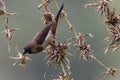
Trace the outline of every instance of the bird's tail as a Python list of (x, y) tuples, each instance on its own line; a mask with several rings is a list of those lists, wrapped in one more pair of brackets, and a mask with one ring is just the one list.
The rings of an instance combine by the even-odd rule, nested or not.
[(63, 3), (60, 8), (55, 18), (56, 22), (58, 22), (59, 18), (60, 15), (62, 10), (63, 10), (64, 4), (65, 3)]

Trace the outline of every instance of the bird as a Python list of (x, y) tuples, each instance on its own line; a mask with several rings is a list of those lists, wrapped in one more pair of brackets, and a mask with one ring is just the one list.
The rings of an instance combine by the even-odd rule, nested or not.
[(33, 37), (31, 41), (30, 41), (24, 46), (23, 51), (23, 55), (28, 54), (36, 54), (41, 52), (50, 44), (53, 39), (54, 36), (55, 38), (56, 32), (56, 31), (58, 23), (59, 18), (64, 6), (64, 3), (63, 3), (60, 8), (57, 14), (53, 20), (48, 24), (45, 25), (42, 29), (38, 31), (34, 37)]

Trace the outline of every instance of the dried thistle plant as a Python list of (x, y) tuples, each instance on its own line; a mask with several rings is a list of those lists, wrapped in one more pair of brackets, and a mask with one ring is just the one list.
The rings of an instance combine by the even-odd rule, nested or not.
[(64, 18), (62, 17), (67, 17), (67, 13), (64, 11), (62, 11), (60, 15), (60, 19)]
[(4, 20), (4, 27), (5, 27), (4, 31), (0, 32), (3, 33), (4, 33), (6, 38), (8, 41), (8, 51), (10, 54), (11, 50), (10, 52), (10, 47), (13, 41), (14, 45), (15, 45), (12, 34), (12, 32), (18, 29), (19, 28), (13, 28), (9, 29), (8, 24), (8, 18), (7, 16)]
[(10, 15), (12, 16), (17, 14), (15, 13), (13, 13), (7, 12), (5, 2), (2, 1), (4, 0), (0, 0), (0, 15), (5, 15), (3, 16)]
[(110, 10), (112, 11), (109, 11), (107, 16), (105, 18), (105, 23), (109, 26), (116, 27), (114, 26), (119, 26), (120, 24), (120, 15), (115, 15), (115, 10)]
[(93, 54), (90, 53), (94, 51), (91, 51), (90, 49), (90, 45), (86, 45), (85, 43), (82, 45), (76, 45), (77, 50), (81, 51), (80, 52), (80, 58), (81, 58), (86, 61), (91, 60), (89, 59), (93, 59)]
[(98, 64), (99, 64), (106, 69), (106, 71), (100, 74), (107, 76), (107, 75), (111, 75), (114, 76), (117, 70), (120, 70), (118, 69), (112, 68), (107, 66), (100, 61), (99, 59), (94, 56), (94, 60), (96, 60)]
[(110, 43), (107, 47), (105, 51), (105, 55), (111, 48), (113, 52), (114, 51), (120, 48), (119, 46), (120, 46), (119, 42), (120, 38), (120, 16), (119, 15), (115, 15), (115, 9), (113, 10), (111, 10), (107, 13), (110, 15), (105, 16), (105, 23), (108, 25), (107, 28), (108, 35), (105, 39), (105, 41), (110, 42)]
[(16, 60), (18, 60), (12, 65), (16, 66), (14, 65), (19, 64), (20, 67), (25, 67), (26, 60), (27, 61), (31, 61), (33, 59), (30, 59), (28, 55), (24, 55), (20, 52), (17, 50), (17, 54), (18, 53), (16, 57), (9, 57)]
[(11, 13), (7, 12), (5, 2), (2, 1), (4, 0), (0, 0), (0, 15), (3, 16), (4, 22), (4, 31), (0, 32), (3, 33), (4, 33), (6, 38), (8, 41), (8, 50), (9, 54), (11, 51), (10, 52), (10, 47), (12, 43), (13, 42), (14, 42), (12, 34), (12, 32), (18, 29), (19, 28), (14, 28), (10, 29), (8, 26), (8, 17), (9, 15), (12, 16), (16, 14), (17, 13)]
[(51, 64), (55, 63), (56, 64), (60, 64), (60, 62), (62, 62), (67, 65), (70, 65), (69, 58), (68, 60), (68, 55), (69, 55), (71, 54), (67, 52), (64, 50), (69, 49), (67, 48), (71, 45), (68, 43), (56, 43), (56, 44), (51, 46), (48, 48), (47, 49), (48, 56), (44, 59), (49, 59), (47, 63), (50, 68)]
[(108, 49), (113, 49), (113, 51), (114, 51), (120, 48), (120, 29), (112, 28), (111, 29), (109, 28), (110, 33), (109, 31), (110, 36), (109, 34), (109, 36), (105, 38), (105, 41), (110, 42), (110, 43), (106, 49), (105, 52), (106, 53), (110, 50)]
[(117, 70), (118, 70), (120, 69), (108, 68), (107, 67), (107, 71), (102, 73), (102, 74), (106, 76), (110, 75), (114, 76)]
[(70, 38), (69, 40), (74, 39), (76, 40), (76, 43), (74, 44), (77, 50), (80, 51), (80, 58), (81, 58), (86, 61), (90, 60), (88, 59), (93, 59), (93, 55), (92, 52), (95, 52), (91, 50), (90, 45), (86, 43), (86, 41), (85, 37), (90, 36), (88, 37), (93, 37), (93, 35), (89, 33), (87, 34), (79, 33), (75, 36), (77, 37)]
[[(119, 47), (120, 49), (120, 16), (119, 15), (115, 15), (115, 9), (112, 10), (110, 5), (109, 2), (113, 0), (101, 0), (99, 1), (97, 3), (93, 3), (85, 5), (85, 7), (95, 7), (93, 6), (97, 7), (97, 11), (99, 15), (102, 15), (105, 19), (105, 24), (107, 24), (107, 29), (108, 35), (105, 39), (105, 41), (110, 42), (110, 43), (107, 47), (105, 51), (106, 54), (111, 48), (113, 52), (114, 51), (118, 49)], [(94, 57), (94, 61), (95, 60), (102, 66), (106, 69), (108, 70), (102, 74), (106, 76), (109, 75), (110, 75), (114, 76), (117, 69), (112, 68), (108, 67), (99, 60), (94, 56), (93, 59)]]
[[(42, 13), (42, 19), (44, 23), (44, 24), (48, 24), (52, 22), (54, 20), (55, 16), (51, 11), (47, 12)], [(60, 19), (61, 19), (66, 15), (64, 11), (62, 11), (60, 15)]]
[(49, 12), (48, 5), (49, 4), (54, 0), (43, 0), (41, 1), (43, 2), (38, 5), (38, 9), (41, 9), (43, 6), (45, 9), (45, 11)]
[(54, 20), (55, 16), (52, 12), (49, 11), (49, 12), (42, 13), (42, 19), (44, 22), (44, 24), (48, 24), (52, 22)]
[(105, 41), (110, 42), (106, 49), (104, 53), (106, 54), (111, 48), (113, 51), (114, 51), (120, 48), (119, 39), (120, 41), (119, 37), (120, 39), (120, 16), (119, 15), (115, 15), (115, 9), (112, 9), (109, 3), (113, 0), (101, 0), (96, 3), (86, 4), (85, 7), (92, 7), (90, 6), (95, 7), (93, 6), (97, 7), (97, 10), (98, 14), (103, 15), (104, 13), (105, 23), (106, 25), (107, 23), (107, 29), (108, 35), (105, 39)]
[[(49, 47), (47, 49), (48, 56), (44, 58), (48, 60), (47, 62), (48, 66), (48, 68), (53, 64), (55, 64), (61, 66), (61, 74), (63, 79), (63, 75), (65, 77), (66, 75), (66, 78), (69, 74), (69, 78), (71, 74), (70, 69), (70, 62), (68, 58), (69, 54), (70, 56), (71, 54), (65, 51), (69, 48), (70, 44), (71, 43), (65, 43), (67, 42), (63, 43), (56, 43)], [(64, 79), (67, 80), (69, 79)]]
[(108, 13), (110, 9), (109, 2), (112, 0), (101, 0), (95, 3), (86, 4), (85, 7), (85, 8), (90, 7), (96, 7), (97, 9), (97, 14), (102, 16), (105, 15), (105, 16), (109, 14), (106, 13)]
[(13, 16), (17, 14), (15, 13), (10, 13), (3, 9), (0, 9), (0, 15), (8, 15)]

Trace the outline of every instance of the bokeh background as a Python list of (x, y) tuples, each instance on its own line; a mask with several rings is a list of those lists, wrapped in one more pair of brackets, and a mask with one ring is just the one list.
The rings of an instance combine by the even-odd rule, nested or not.
[[(94, 55), (105, 64), (108, 66), (117, 68), (119, 69), (120, 68), (120, 64), (119, 62), (120, 58), (120, 54), (119, 50), (115, 52), (111, 52), (105, 56), (104, 51), (106, 44), (103, 40), (107, 34), (104, 22), (104, 19), (96, 15), (96, 11), (95, 8), (84, 8), (84, 5), (91, 2), (94, 2), (94, 0), (56, 0), (60, 6), (64, 1), (64, 5), (65, 3), (64, 10), (67, 12), (68, 18), (78, 33), (79, 32), (87, 33), (91, 33), (95, 36), (94, 37), (93, 39), (89, 38), (87, 38), (87, 42), (92, 45), (91, 47), (94, 52), (95, 50)], [(9, 16), (9, 27), (13, 28), (16, 27), (21, 28), (13, 34), (15, 39), (16, 45), (17, 45), (19, 50), (22, 51), (22, 49), (27, 42), (34, 36), (37, 31), (43, 27), (43, 22), (41, 18), (41, 14), (42, 10), (38, 10), (37, 7), (41, 2), (41, 0), (4, 0), (5, 4), (6, 2), (6, 7), (9, 12), (15, 12), (18, 14), (14, 16)], [(32, 59), (32, 61), (27, 63), (25, 68), (20, 68), (18, 65), (16, 66), (11, 65), (16, 61), (9, 58), (11, 56), (16, 56), (17, 53), (16, 53), (14, 49), (12, 49), (12, 53), (10, 54), (8, 53), (7, 48), (7, 43), (5, 39), (3, 34), (0, 34), (0, 80), (50, 80), (52, 79), (51, 75), (58, 76), (59, 72), (53, 66), (49, 69), (47, 73), (46, 78), (43, 77), (47, 67), (46, 62), (43, 58), (47, 55), (46, 54), (42, 54), (30, 55)], [(79, 51), (78, 53), (75, 49), (70, 52), (75, 56), (69, 58), (71, 62), (71, 67), (72, 77), (76, 80), (120, 80), (120, 71), (116, 72), (115, 77), (109, 76), (106, 77), (104, 76), (100, 74), (106, 70), (94, 61), (90, 60), (92, 61), (84, 62), (81, 58), (79, 61)], [(70, 33), (68, 29), (68, 25), (63, 18), (59, 23), (59, 27), (57, 33), (57, 37), (58, 41), (62, 42), (66, 39), (74, 35), (72, 34), (74, 33)], [(112, 2), (112, 6), (115, 7), (116, 13), (116, 14), (120, 14), (120, 0), (113, 0)], [(0, 17), (0, 32), (4, 30), (3, 25), (3, 19), (1, 15)], [(55, 14), (57, 11), (57, 7), (56, 9), (55, 5), (51, 4), (50, 8)]]

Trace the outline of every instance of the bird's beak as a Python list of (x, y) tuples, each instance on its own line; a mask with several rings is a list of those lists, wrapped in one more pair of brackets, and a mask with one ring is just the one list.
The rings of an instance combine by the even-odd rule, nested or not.
[(23, 55), (27, 54), (27, 53), (23, 48), (23, 54), (22, 52)]

